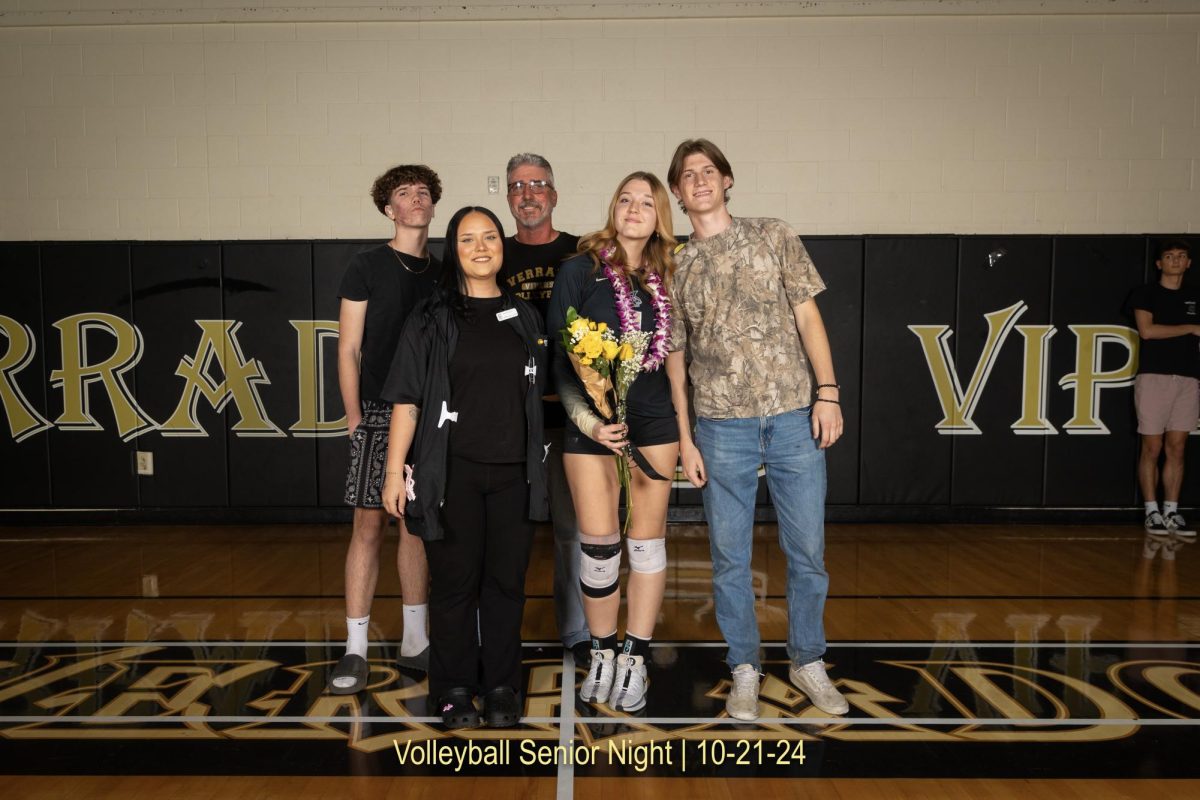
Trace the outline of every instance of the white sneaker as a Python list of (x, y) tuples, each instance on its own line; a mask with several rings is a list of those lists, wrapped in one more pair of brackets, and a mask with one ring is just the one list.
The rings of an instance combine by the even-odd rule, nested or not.
[(733, 718), (746, 721), (753, 721), (759, 718), (758, 697), (760, 685), (759, 680), (760, 676), (758, 671), (752, 664), (740, 664), (732, 671), (732, 683), (726, 701), (726, 712)]
[(614, 669), (615, 653), (612, 649), (591, 650), (591, 662), (588, 674), (582, 682), (579, 695), (584, 702), (591, 702), (604, 703), (608, 701), (614, 682)]
[(804, 693), (815, 707), (828, 714), (842, 715), (848, 712), (849, 704), (828, 679), (823, 661), (819, 659), (801, 666), (793, 665), (789, 671), (791, 682)]
[(1195, 529), (1188, 525), (1184, 517), (1175, 510), (1164, 515), (1165, 522), (1168, 529), (1175, 537), (1186, 540), (1193, 540), (1197, 537)]
[(647, 672), (643, 657), (620, 654), (616, 660), (615, 677), (609, 705), (614, 710), (631, 712), (639, 710), (646, 705), (645, 697), (647, 681)]

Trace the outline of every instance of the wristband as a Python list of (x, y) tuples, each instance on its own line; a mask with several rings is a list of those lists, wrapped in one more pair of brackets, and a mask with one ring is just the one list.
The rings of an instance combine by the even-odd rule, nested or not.
[(840, 402), (839, 400), (816, 397), (814, 402), (825, 402), (834, 404), (840, 406)]

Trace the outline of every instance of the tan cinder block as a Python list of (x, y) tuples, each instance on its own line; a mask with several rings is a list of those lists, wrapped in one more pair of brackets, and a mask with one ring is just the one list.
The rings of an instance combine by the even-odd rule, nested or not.
[(1053, 35), (1045, 35), (1034, 33), (1014, 36), (1011, 38), (1009, 54), (1012, 63), (1034, 63), (1059, 68), (1071, 64), (1072, 50), (1072, 40), (1070, 36), (1061, 34)]
[(428, 41), (419, 39), (394, 42), (389, 42), (388, 51), (388, 71), (392, 72), (429, 70), (434, 71), (451, 68), (450, 51), (445, 42), (438, 40)]
[(927, 159), (940, 158), (950, 160), (963, 160), (976, 158), (974, 151), (974, 131), (968, 128), (956, 129), (949, 128), (942, 130), (931, 130), (913, 138), (913, 159)]
[(148, 43), (141, 46), (143, 71), (147, 74), (170, 74), (174, 75), (192, 73), (203, 74), (205, 66), (205, 54), (202, 42), (172, 42), (168, 43)]
[(947, 103), (960, 102), (956, 99), (928, 98), (889, 98), (884, 98), (884, 107), (883, 126), (889, 128), (918, 130), (941, 129), (948, 124), (945, 119), (945, 107)]
[[(786, 218), (794, 224), (802, 226), (809, 224), (825, 224), (845, 222), (849, 216), (849, 195), (843, 193), (789, 192), (787, 196), (786, 211)], [(772, 213), (777, 216), (779, 209)]]
[(401, 133), (416, 131), (425, 132), (450, 132), (452, 124), (453, 103), (391, 103), (389, 109), (391, 130)]
[(233, 167), (210, 167), (208, 172), (209, 182), (209, 197), (214, 198), (231, 198), (261, 196), (268, 195), (267, 166), (246, 166)]
[(1039, 192), (1036, 197), (1035, 206), (1036, 219), (1040, 222), (1055, 223), (1093, 223), (1097, 222), (1098, 208), (1097, 194), (1091, 192)]
[(892, 130), (876, 128), (874, 129), (850, 130), (850, 159), (866, 161), (903, 160), (912, 158), (912, 144), (913, 136), (910, 131)]
[[(772, 163), (760, 163), (756, 174), (755, 191), (764, 194), (785, 194), (789, 195), (805, 193), (816, 193), (819, 186), (819, 165), (815, 162), (790, 162)], [(747, 181), (739, 176), (738, 187), (745, 186)]]
[(913, 223), (924, 224), (927, 231), (949, 231), (958, 230), (962, 224), (971, 222), (973, 216), (971, 193), (941, 192), (914, 192), (911, 197), (911, 207), (910, 218)]
[(1135, 38), (1134, 60), (1135, 64), (1148, 64), (1157, 63), (1172, 66), (1191, 66), (1197, 64), (1197, 53), (1200, 46), (1200, 34), (1193, 32), (1136, 34)]
[(494, 69), (504, 71), (511, 68), (511, 47), (506, 39), (488, 39), (449, 42), (445, 43), (450, 50), (450, 59), (453, 69), (465, 71), (476, 70), (482, 72)]
[(740, 193), (738, 198), (737, 209), (735, 213), (750, 217), (778, 216), (781, 209), (785, 208), (787, 198), (785, 194)]
[(844, 129), (835, 130), (793, 130), (788, 133), (788, 159), (794, 161), (808, 161), (819, 162), (845, 160), (849, 158), (849, 131)]
[(1006, 100), (1002, 98), (972, 98), (947, 98), (936, 100), (943, 106), (943, 124), (946, 129), (964, 129), (968, 130), (982, 128), (1001, 129), (1007, 127), (1008, 110)]
[(1067, 189), (1071, 191), (1125, 190), (1129, 186), (1129, 162), (1120, 160), (1084, 159), (1073, 159), (1068, 162), (1068, 172)]
[(570, 70), (544, 73), (542, 77), (542, 97), (548, 100), (564, 100), (576, 102), (593, 100), (600, 101), (603, 91), (603, 73), (598, 70)]
[(1012, 231), (1017, 226), (1031, 226), (1035, 219), (1035, 195), (1031, 193), (978, 192), (973, 195), (973, 220), (977, 230), (986, 231)]
[(1100, 156), (1104, 159), (1159, 158), (1163, 156), (1163, 131), (1161, 127), (1136, 127), (1132, 128), (1101, 128)]
[[(55, 239), (60, 237), (57, 228), (57, 199), (37, 199), (19, 198), (17, 199), (0, 199), (0, 237), (10, 240), (28, 239)], [(38, 235), (42, 231), (46, 235)]]
[(1200, 83), (1200, 65), (1191, 66), (1181, 65), (1173, 65), (1171, 69), (1166, 71), (1165, 88), (1165, 94), (1170, 97), (1182, 98), (1186, 101), (1195, 99), (1196, 88)]
[(269, 190), (268, 195), (274, 197), (285, 196), (306, 197), (327, 196), (329, 192), (329, 172), (328, 168), (309, 165), (273, 165), (267, 168)]
[(819, 190), (823, 192), (877, 192), (879, 187), (879, 166), (877, 162), (863, 162), (848, 161), (844, 162), (825, 162), (820, 165)]
[(453, 104), (452, 109), (451, 131), (461, 133), (499, 131), (506, 132), (512, 130), (512, 108), (511, 103), (480, 101), (463, 105)]
[(118, 203), (118, 233), (131, 238), (146, 238), (151, 228), (160, 232), (166, 229), (178, 229), (180, 218), (177, 198), (163, 199), (121, 199)]
[(202, 135), (206, 133), (207, 117), (205, 109), (200, 106), (183, 106), (170, 105), (157, 107), (153, 106), (145, 108), (145, 134), (152, 136), (177, 136)]
[(352, 102), (357, 101), (358, 75), (350, 73), (302, 73), (297, 76), (297, 95), (299, 103), (308, 104), (323, 104), (339, 102)]
[(212, 166), (232, 166), (238, 164), (237, 136), (208, 136), (208, 163)]
[(415, 70), (401, 73), (392, 72), (357, 74), (359, 102), (367, 103), (381, 103), (414, 102), (419, 100), (419, 73)]
[(0, 28), (0, 43), (33, 44), (50, 44), (52, 40), (52, 28), (12, 28)]
[(257, 23), (255, 24), (238, 24), (231, 26), (233, 30), (233, 37), (235, 41), (288, 41), (295, 40), (297, 36), (297, 25), (289, 23)]
[(177, 156), (177, 164), (181, 167), (201, 167), (208, 165), (207, 139), (204, 135), (194, 136), (176, 136)]
[(299, 137), (295, 135), (274, 135), (238, 136), (238, 164), (249, 165), (294, 164), (299, 163)]
[(612, 132), (604, 134), (602, 148), (602, 158), (605, 162), (616, 163), (641, 163), (656, 165), (664, 159), (664, 134), (660, 132), (639, 132), (635, 133)]
[(1077, 128), (1106, 128), (1128, 126), (1132, 123), (1132, 98), (1127, 96), (1113, 97), (1096, 97), (1084, 96), (1069, 98), (1070, 114), (1070, 126)]
[(84, 131), (88, 135), (126, 135), (133, 136), (145, 134), (145, 109), (139, 106), (129, 106), (127, 107), (112, 107), (84, 108)]
[(309, 23), (297, 26), (297, 39), (312, 41), (350, 40), (356, 39), (359, 28), (358, 24), (351, 22), (320, 22), (316, 23)]
[(504, 101), (508, 102), (538, 100), (542, 98), (542, 71), (510, 70), (484, 70), (481, 77), (481, 91), (484, 98), (493, 102)]
[(974, 157), (983, 160), (994, 160), (998, 159), (1009, 160), (1031, 159), (1036, 156), (1036, 130), (1015, 130), (1011, 131), (1000, 129), (988, 128), (974, 130)]
[(1164, 158), (1178, 159), (1183, 158), (1200, 158), (1200, 131), (1196, 128), (1181, 128), (1172, 126), (1163, 129), (1163, 150), (1162, 154)]
[(1067, 161), (1006, 161), (1005, 170), (1004, 187), (1006, 191), (1027, 192), (1058, 191), (1067, 189)]
[(1081, 129), (1066, 128), (1062, 129), (1038, 129), (1037, 134), (1037, 158), (1042, 159), (1095, 159), (1099, 157), (1100, 130), (1096, 129)]
[(30, 134), (47, 136), (64, 135), (76, 135), (84, 129), (84, 111), (79, 108), (53, 107), (33, 107), (25, 111), (25, 130)]
[(886, 66), (928, 67), (933, 68), (944, 66), (947, 58), (947, 39), (940, 35), (890, 35), (884, 37), (882, 63)]
[(111, 238), (111, 234), (97, 235), (100, 231), (111, 232), (119, 225), (119, 207), (117, 198), (89, 198), (88, 202), (82, 203), (75, 198), (59, 199), (58, 226), (63, 232), (76, 231), (83, 232), (86, 238)]
[(1175, 230), (1186, 230), (1191, 233), (1200, 230), (1200, 192), (1194, 191), (1164, 191), (1159, 193), (1159, 221), (1164, 224), (1173, 226)]
[(109, 76), (54, 75), (52, 79), (53, 91), (53, 101), (55, 105), (76, 107), (87, 105), (97, 106), (112, 105), (114, 96), (113, 78)]
[(1065, 64), (1042, 65), (1040, 71), (1040, 94), (1044, 97), (1063, 97), (1096, 96), (1101, 95), (1103, 70), (1094, 64)]
[(222, 42), (206, 41), (204, 45), (205, 61), (205, 73), (225, 73), (260, 72), (266, 70), (266, 47), (277, 46), (292, 46), (293, 43), (281, 43), (243, 42)]
[(821, 37), (818, 42), (819, 62), (822, 66), (849, 68), (862, 65), (870, 66), (883, 64), (884, 36), (844, 36), (832, 35)]
[(0, 75), (20, 75), (22, 72), (21, 57), (21, 45), (13, 43), (0, 44)]
[(208, 170), (200, 167), (176, 167), (178, 168), (147, 169), (148, 197), (153, 198), (203, 198), (208, 196)]
[(1054, 97), (1046, 98), (1012, 97), (1007, 100), (1007, 120), (1009, 128), (1067, 128), (1069, 124), (1069, 109), (1062, 99)]
[(879, 128), (883, 113), (883, 103), (881, 98), (829, 98), (824, 101), (824, 123), (821, 127), (828, 128), (875, 129)]
[(28, 171), (23, 167), (12, 166), (0, 168), (0, 198), (24, 198), (29, 196), (29, 186)]
[(618, 132), (624, 131), (628, 128), (625, 120), (632, 119), (635, 112), (635, 106), (633, 102), (611, 102), (605, 104), (605, 114), (596, 113), (596, 105), (588, 102), (574, 102), (573, 107), (573, 128), (578, 131), (595, 131)]
[(267, 107), (267, 133), (276, 134), (320, 134), (328, 131), (326, 104), (281, 104), (269, 103)]
[(301, 164), (323, 165), (361, 164), (361, 151), (360, 138), (356, 135), (299, 135), (299, 160)]
[(977, 83), (975, 70), (950, 70), (943, 64), (941, 65), (917, 65), (914, 69), (914, 97), (975, 97)]
[(68, 197), (79, 194), (84, 188), (86, 177), (79, 170), (72, 168), (40, 168), (32, 167), (27, 170), (28, 195), (32, 198), (47, 198)]
[(953, 192), (969, 192), (976, 194), (1002, 191), (1004, 186), (1004, 161), (960, 161), (956, 160), (942, 162), (942, 189)]
[[(919, 161), (880, 161), (880, 190), (887, 192), (911, 191), (915, 193), (922, 192), (937, 192), (943, 189), (943, 163), (935, 160), (921, 160)], [(968, 197), (966, 204), (969, 218), (970, 201)]]
[(1188, 190), (1191, 186), (1192, 161), (1186, 160), (1144, 160), (1138, 159), (1130, 161), (1130, 173), (1129, 188), (1135, 190), (1163, 189), (1170, 190)]
[(177, 165), (176, 139), (172, 137), (117, 137), (117, 168), (169, 167)]
[(235, 103), (242, 104), (295, 103), (298, 95), (296, 74), (271, 72), (272, 73), (242, 73), (234, 76)]
[(22, 44), (20, 48), (22, 73), (32, 75), (80, 75), (83, 70), (82, 46), (77, 44)]
[[(308, 72), (321, 72), (327, 69), (326, 47), (324, 42), (296, 41), (298, 42), (267, 42), (259, 47), (263, 49), (265, 69), (269, 72), (299, 73)], [(237, 71), (251, 71), (249, 70), (233, 70)]]
[(913, 68), (905, 66), (888, 66), (871, 64), (848, 67), (851, 81), (851, 91), (856, 96), (865, 97), (907, 98), (913, 94)]
[[(788, 145), (786, 133), (781, 131), (730, 131), (726, 139), (726, 149), (731, 159), (746, 164), (755, 164), (761, 160), (772, 161), (782, 161), (788, 158)], [(673, 151), (668, 151), (663, 154), (664, 159), (670, 159)]]
[(421, 134), (416, 132), (409, 133), (382, 134), (361, 137), (362, 159), (364, 165), (373, 165), (378, 173), (390, 166), (399, 163), (422, 162)]
[[(384, 170), (384, 165), (373, 162), (369, 164), (342, 165), (328, 169), (330, 195), (356, 198), (367, 197), (367, 192), (377, 176)], [(378, 212), (372, 204), (372, 219), (377, 215), (381, 221), (388, 222), (387, 218)], [(437, 171), (445, 186), (452, 183), (443, 172)]]
[[(480, 146), (478, 160), (475, 165), (478, 178), (481, 182), (487, 174), (497, 174), (513, 154), (524, 151), (541, 152), (545, 150), (543, 136), (527, 132), (500, 132), (493, 136), (484, 136)], [(496, 200), (499, 209), (504, 210), (505, 201), (501, 198)], [(472, 192), (467, 199), (478, 202), (480, 198)], [(478, 164), (486, 165), (481, 169)], [(640, 168), (641, 164), (633, 166)], [(492, 167), (498, 163), (499, 167)]]
[(36, 75), (32, 76), (20, 75), (22, 76), (0, 76), (0, 98), (10, 107), (48, 106), (54, 104), (53, 77), (48, 75), (40, 76)]
[(301, 197), (278, 196), (265, 198), (244, 198), (240, 200), (239, 207), (240, 223), (244, 226), (259, 229), (269, 229), (275, 226), (294, 224), (301, 216)]
[[(984, 33), (949, 36), (946, 43), (948, 64), (953, 65), (957, 64), (983, 66), (1001, 66), (1010, 64), (1010, 45), (1012, 37), (1006, 34)], [(1013, 64), (1028, 63), (1013, 60)]]
[(342, 230), (357, 229), (360, 219), (358, 202), (356, 198), (340, 197), (303, 197), (301, 201), (300, 223), (307, 229), (311, 227), (328, 226), (331, 231), (335, 228)]
[(1077, 64), (1125, 66), (1132, 66), (1134, 62), (1134, 39), (1132, 35), (1116, 33), (1108, 34), (1098, 33), (1072, 35), (1072, 62)]
[(166, 75), (118, 75), (113, 78), (114, 84), (114, 104), (121, 106), (168, 105), (174, 102), (174, 82), (172, 76)]
[[(53, 162), (43, 156), (37, 163), (45, 164), (54, 163), (59, 167), (114, 168), (116, 163), (116, 136), (89, 135), (85, 137), (61, 137), (52, 141), (54, 152)], [(48, 144), (52, 140), (46, 140)]]
[[(581, 164), (599, 161), (602, 157), (603, 145), (603, 134), (598, 132), (584, 133), (563, 133), (547, 132), (544, 137), (546, 156), (555, 164), (561, 163), (558, 159), (571, 164)], [(678, 144), (678, 137), (672, 138), (664, 134), (664, 140), (669, 148)], [(560, 170), (556, 168), (556, 180), (560, 178)], [(658, 168), (666, 172), (661, 164)]]
[[(819, 48), (814, 46), (798, 47), (794, 39), (779, 37), (743, 39), (746, 47), (753, 48), (753, 61), (756, 65), (790, 69), (813, 70), (819, 68)], [(683, 58), (698, 59), (701, 49), (688, 45), (686, 54), (681, 54), (680, 58), (668, 63), (678, 63)], [(677, 46), (685, 43), (677, 41), (672, 43)]]
[(664, 76), (660, 73), (652, 73), (640, 75), (638, 81), (630, 81), (627, 70), (610, 70), (604, 71), (602, 95), (605, 101), (646, 101), (665, 100), (664, 87)]
[[(976, 94), (982, 97), (1036, 97), (1039, 92), (1040, 73), (1041, 67), (1036, 64), (997, 65), (984, 65), (977, 67), (977, 77)], [(949, 64), (951, 70), (957, 69), (957, 65)]]
[(1111, 97), (1121, 97), (1139, 94), (1162, 94), (1165, 89), (1165, 79), (1167, 68), (1162, 62), (1151, 62), (1147, 63), (1138, 63), (1131, 66), (1105, 64), (1102, 69), (1102, 94)]
[(860, 224), (873, 223), (890, 223), (905, 224), (910, 221), (911, 205), (911, 196), (907, 193), (878, 193), (863, 192), (850, 194), (850, 207), (849, 220)]
[(421, 101), (443, 101), (451, 97), (456, 102), (472, 101), (480, 99), (481, 91), (481, 74), (476, 71), (450, 71), (440, 72), (422, 71), (419, 76), (420, 96)]
[(334, 135), (345, 134), (369, 134), (388, 130), (390, 125), (390, 110), (386, 103), (372, 104), (338, 103), (329, 105), (329, 132)]
[(1159, 201), (1159, 193), (1154, 191), (1129, 191), (1125, 192), (1098, 192), (1098, 221), (1102, 224), (1123, 224), (1127, 225), (1144, 221), (1152, 222), (1158, 219)]
[(206, 130), (211, 135), (224, 135), (235, 136), (255, 134), (264, 134), (268, 132), (267, 107), (262, 105), (209, 105), (206, 110)]
[(139, 74), (143, 72), (142, 60), (143, 56), (142, 47), (121, 43), (91, 43), (83, 45), (83, 71), (89, 74)]

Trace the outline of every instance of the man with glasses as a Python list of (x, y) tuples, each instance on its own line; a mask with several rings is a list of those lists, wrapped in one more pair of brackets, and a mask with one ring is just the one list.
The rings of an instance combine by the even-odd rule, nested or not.
[[(516, 224), (515, 234), (504, 241), (504, 261), (500, 277), (503, 285), (510, 292), (532, 303), (545, 316), (559, 264), (576, 253), (579, 236), (555, 230), (552, 217), (557, 200), (552, 167), (542, 155), (521, 152), (510, 159), (506, 169), (508, 203)], [(562, 644), (573, 652), (577, 666), (587, 667), (590, 654), (590, 636), (584, 615), (579, 577), (580, 547), (574, 508), (562, 464), (562, 449), (565, 415), (560, 403), (556, 400), (544, 403), (545, 443), (549, 446), (547, 465), (551, 513), (555, 542), (555, 567), (554, 586), (556, 619)], [(558, 332), (548, 331), (549, 336), (556, 337)]]

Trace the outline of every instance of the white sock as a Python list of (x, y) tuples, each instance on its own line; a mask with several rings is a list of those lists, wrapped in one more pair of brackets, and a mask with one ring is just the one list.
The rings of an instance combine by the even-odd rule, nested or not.
[(1170, 514), (1176, 512), (1178, 509), (1178, 501), (1165, 501), (1163, 505), (1163, 514)]
[(417, 656), (430, 645), (426, 629), (427, 624), (428, 604), (412, 605), (404, 604), (403, 609), (403, 635), (400, 652), (402, 656)]
[(1144, 503), (1145, 507), (1145, 513), (1148, 517), (1152, 513), (1157, 512), (1159, 509), (1158, 505), (1156, 501), (1148, 501)]
[(368, 631), (370, 615), (360, 618), (346, 618), (347, 632), (346, 654), (354, 654), (366, 658), (368, 643)]

